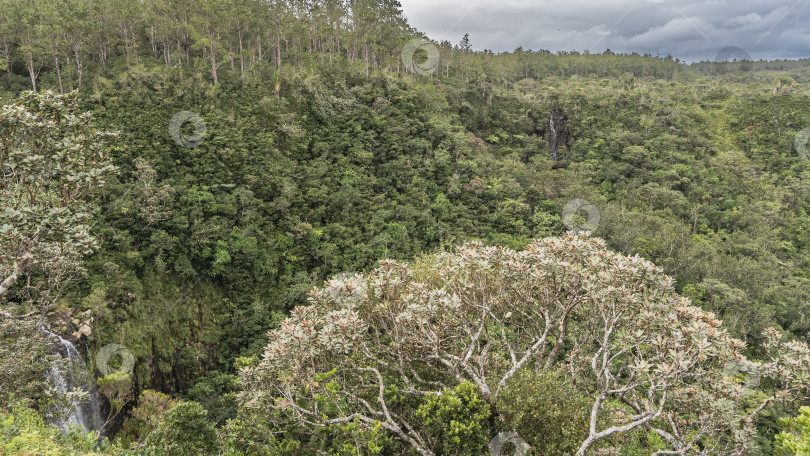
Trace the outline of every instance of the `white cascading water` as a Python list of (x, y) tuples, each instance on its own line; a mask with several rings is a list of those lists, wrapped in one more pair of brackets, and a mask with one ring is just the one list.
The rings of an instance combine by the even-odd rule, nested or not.
[(554, 114), (552, 113), (549, 123), (550, 129), (550, 145), (552, 157), (555, 162), (559, 161), (558, 160), (558, 156), (557, 152), (558, 148), (558, 135), (555, 124), (554, 119)]
[(67, 372), (61, 371), (57, 365), (52, 366), (50, 374), (50, 380), (59, 391), (64, 393), (77, 388), (81, 389), (89, 393), (89, 399), (80, 403), (72, 401), (73, 410), (66, 420), (56, 423), (61, 429), (66, 430), (69, 425), (77, 425), (82, 427), (85, 432), (100, 429), (104, 423), (101, 410), (101, 404), (95, 383), (95, 377), (89, 369), (81, 355), (72, 343), (58, 335), (40, 327), (43, 332), (51, 336), (56, 337), (64, 348), (65, 354), (68, 361)]

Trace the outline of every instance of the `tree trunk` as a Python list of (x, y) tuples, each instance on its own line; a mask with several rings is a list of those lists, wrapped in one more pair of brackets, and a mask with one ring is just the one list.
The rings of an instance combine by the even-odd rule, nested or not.
[(139, 59), (140, 57), (138, 52), (137, 51), (137, 34), (136, 34), (134, 25), (130, 25), (131, 46), (134, 51), (134, 56), (136, 65), (139, 64)]
[(277, 70), (280, 71), (281, 69), (281, 43), (280, 36), (277, 31), (276, 36), (276, 58)]
[(163, 44), (164, 62), (167, 68), (171, 67), (170, 46), (168, 40), (164, 40)]
[(210, 49), (210, 53), (211, 71), (213, 80), (216, 85), (218, 82), (217, 72), (216, 59), (214, 47), (213, 35), (209, 29)]
[(153, 55), (155, 60), (158, 60), (158, 53), (156, 36), (155, 27), (151, 25), (150, 30), (150, 38), (153, 50)]
[(15, 271), (15, 272), (1, 282), (0, 283), (0, 302), (3, 297), (12, 286), (16, 283), (20, 275), (19, 271)]
[(58, 79), (58, 83), (60, 94), (64, 94), (62, 79), (61, 74), (61, 70), (58, 56), (54, 56), (55, 66), (55, 67), (57, 74)]
[(123, 38), (125, 49), (125, 55), (126, 59), (127, 67), (129, 67), (130, 54), (129, 49), (129, 44), (128, 31), (126, 27), (124, 27), (123, 30)]
[(239, 43), (240, 65), (240, 69), (241, 77), (244, 78), (245, 66), (245, 61), (243, 51), (243, 44), (242, 33), (240, 29), (239, 34)]
[(9, 39), (3, 38), (4, 50), (3, 56), (7, 66), (6, 70), (9, 75), (12, 73), (12, 64), (10, 56), (11, 56), (10, 48), (10, 44)]
[(102, 67), (106, 68), (106, 41), (102, 37), (100, 45), (101, 51), (100, 57), (101, 56)]
[(80, 54), (78, 46), (74, 47), (74, 52), (77, 68), (78, 84), (77, 89), (81, 89), (82, 82), (83, 70), (80, 58)]
[(190, 64), (191, 60), (190, 59), (190, 53), (191, 47), (190, 42), (190, 38), (188, 30), (186, 30), (184, 34), (184, 45), (186, 57), (186, 64)]
[(26, 268), (33, 257), (30, 253), (25, 253), (20, 261), (14, 261), (13, 266), (13, 271), (11, 275), (0, 282), (0, 302), (2, 302), (3, 298), (10, 288), (15, 284)]
[(28, 69), (32, 85), (32, 89), (35, 93), (37, 90), (36, 81), (38, 74), (38, 70), (35, 70), (34, 65), (33, 59), (33, 55), (30, 50), (26, 55)]

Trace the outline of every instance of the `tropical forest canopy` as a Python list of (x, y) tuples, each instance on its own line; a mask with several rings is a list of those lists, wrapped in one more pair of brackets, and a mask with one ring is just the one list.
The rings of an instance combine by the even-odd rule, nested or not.
[[(1, 0), (0, 5), (0, 362), (0, 454), (301, 454), (518, 454), (524, 441), (530, 454), (713, 454), (801, 455), (810, 445), (810, 351), (810, 160), (810, 68), (807, 61), (704, 62), (688, 65), (670, 56), (518, 50), (501, 54), (471, 50), (476, 36), (459, 36), (459, 43), (431, 42), (407, 24), (398, 1), (122, 0)], [(58, 391), (48, 373), (72, 359), (52, 333), (76, 346), (95, 391)], [(63, 425), (90, 395), (102, 398), (103, 425), (91, 432)], [(113, 343), (119, 355), (104, 369)]]

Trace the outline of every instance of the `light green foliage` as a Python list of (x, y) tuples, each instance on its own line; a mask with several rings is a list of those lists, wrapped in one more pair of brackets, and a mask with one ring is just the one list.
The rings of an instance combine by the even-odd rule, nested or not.
[(5, 455), (71, 456), (118, 456), (126, 453), (119, 447), (108, 444), (105, 440), (99, 441), (99, 435), (95, 432), (83, 433), (81, 429), (73, 428), (64, 433), (59, 429), (45, 423), (37, 411), (18, 403), (11, 403), (7, 408), (9, 412), (0, 412), (0, 454)]
[(780, 423), (785, 430), (776, 436), (776, 449), (775, 454), (781, 456), (806, 456), (810, 455), (810, 407), (800, 407), (798, 416), (782, 419)]
[(166, 412), (163, 419), (154, 431), (147, 437), (147, 447), (140, 454), (152, 456), (208, 456), (217, 455), (219, 446), (215, 429), (207, 418), (207, 413), (199, 404), (192, 402), (183, 402), (175, 406)]
[(98, 379), (97, 380), (98, 392), (107, 399), (110, 406), (110, 411), (109, 416), (105, 425), (122, 411), (126, 405), (134, 399), (133, 386), (131, 377), (128, 373), (120, 372), (115, 372)]
[(416, 411), (416, 415), (422, 419), (429, 432), (437, 437), (437, 443), (433, 451), (438, 454), (449, 455), (467, 455), (479, 453), (489, 443), (492, 434), (489, 419), (491, 412), (489, 404), (483, 401), (478, 390), (471, 384), (464, 381), (451, 390), (446, 390), (437, 396), (426, 396), (425, 400)]
[(147, 435), (152, 432), (163, 419), (166, 412), (180, 402), (163, 393), (151, 390), (145, 390), (139, 396), (137, 402), (138, 405), (131, 410), (121, 429), (116, 436), (117, 441), (121, 443), (125, 446), (135, 442), (144, 442)]

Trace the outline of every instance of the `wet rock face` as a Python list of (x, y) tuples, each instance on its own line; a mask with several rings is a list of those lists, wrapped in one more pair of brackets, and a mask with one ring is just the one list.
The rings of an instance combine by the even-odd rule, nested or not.
[(567, 125), (567, 116), (559, 109), (551, 110), (546, 137), (549, 144), (550, 153), (551, 157), (555, 163), (560, 159), (560, 151), (562, 147), (568, 148), (568, 144), (570, 137), (570, 132)]
[(71, 399), (71, 408), (57, 415), (55, 424), (65, 431), (69, 425), (78, 425), (86, 432), (92, 430), (99, 430), (103, 427), (102, 405), (101, 398), (96, 387), (96, 379), (93, 368), (87, 365), (82, 355), (71, 341), (40, 326), (40, 330), (58, 343), (56, 351), (66, 362), (62, 364), (52, 364), (48, 377), (53, 387), (64, 394), (77, 389), (87, 393), (87, 400)]
[(92, 327), (94, 320), (90, 310), (81, 313), (80, 318), (73, 318), (73, 325), (75, 329), (72, 336), (78, 339), (82, 337), (90, 338), (92, 335)]
[(73, 343), (79, 343), (83, 336), (87, 340), (91, 339), (93, 335), (94, 318), (90, 310), (78, 313), (77, 314), (69, 310), (65, 313), (50, 312), (46, 315), (47, 325), (53, 332), (64, 335), (63, 337)]

